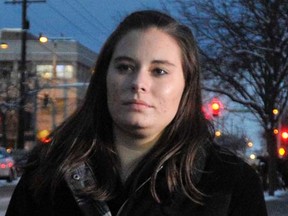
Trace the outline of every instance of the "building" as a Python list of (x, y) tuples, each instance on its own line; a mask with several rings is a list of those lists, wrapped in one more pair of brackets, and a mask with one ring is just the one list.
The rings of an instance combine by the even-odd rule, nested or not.
[[(24, 107), (25, 109), (25, 146), (29, 148), (34, 145), (38, 133), (44, 130), (50, 131), (62, 122), (68, 116), (72, 113), (81, 102), (85, 93), (97, 56), (97, 54), (73, 39), (61, 37), (57, 38), (51, 38), (45, 43), (40, 43), (39, 37), (27, 32), (26, 52), (25, 93), (26, 102)], [(21, 29), (1, 29), (0, 34), (0, 112), (1, 116), (0, 131), (1, 140), (0, 145), (10, 147), (15, 147), (17, 136), (19, 97), (20, 75), (19, 68), (21, 60)]]

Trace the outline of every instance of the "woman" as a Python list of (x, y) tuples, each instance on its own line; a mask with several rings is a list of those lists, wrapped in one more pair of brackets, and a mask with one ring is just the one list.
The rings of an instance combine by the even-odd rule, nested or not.
[(155, 11), (138, 11), (126, 17), (108, 39), (102, 48), (82, 107), (51, 134), (51, 144), (36, 149), (25, 172), (15, 190), (6, 215), (124, 215), (134, 216), (149, 215), (222, 215), (267, 215), (259, 180), (255, 172), (246, 164), (231, 154), (219, 149), (213, 143), (213, 130), (201, 111), (201, 93), (199, 63), (196, 45), (190, 30), (165, 14)]

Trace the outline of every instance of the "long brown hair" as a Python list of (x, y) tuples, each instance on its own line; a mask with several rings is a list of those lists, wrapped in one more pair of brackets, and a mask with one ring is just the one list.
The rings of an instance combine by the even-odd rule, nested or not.
[[(205, 118), (202, 112), (199, 60), (195, 40), (190, 29), (164, 13), (149, 10), (134, 12), (125, 18), (107, 40), (99, 54), (93, 74), (82, 106), (51, 134), (52, 141), (46, 150), (42, 150), (42, 154), (36, 176), (41, 176), (43, 182), (40, 186), (49, 185), (54, 187), (58, 185), (69, 168), (85, 161), (93, 160), (97, 183), (97, 187), (87, 191), (100, 200), (106, 200), (114, 196), (119, 178), (119, 160), (113, 142), (112, 120), (108, 111), (107, 102), (106, 76), (109, 64), (115, 48), (119, 41), (129, 32), (136, 29), (144, 30), (151, 27), (155, 27), (165, 32), (175, 39), (182, 51), (182, 61), (185, 80), (185, 86), (179, 108), (174, 119), (166, 128), (155, 146), (138, 165), (143, 167), (154, 164), (151, 182), (151, 191), (154, 198), (159, 201), (156, 190), (157, 171), (162, 165), (166, 175), (166, 181), (170, 192), (180, 190), (191, 199), (197, 202), (201, 196), (195, 185), (193, 174), (196, 168), (197, 158), (200, 151), (205, 153), (205, 145), (213, 139), (212, 127)], [(149, 164), (144, 162), (149, 158)], [(98, 170), (102, 175), (97, 175)]]

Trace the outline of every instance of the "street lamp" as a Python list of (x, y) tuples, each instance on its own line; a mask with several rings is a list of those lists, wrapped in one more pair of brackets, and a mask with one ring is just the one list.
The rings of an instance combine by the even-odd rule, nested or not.
[(47, 43), (48, 42), (48, 38), (44, 35), (40, 34), (39, 39), (40, 42), (43, 43)]
[[(52, 55), (52, 73), (51, 77), (53, 82), (57, 83), (57, 76), (58, 78), (57, 71), (57, 41), (62, 40), (64, 39), (62, 38), (49, 38), (42, 34), (40, 34), (38, 39), (40, 43), (46, 43), (50, 40), (53, 44)], [(56, 126), (55, 118), (56, 116), (56, 105), (52, 99), (50, 98), (48, 99), (49, 103), (52, 107), (52, 128), (54, 129)], [(67, 89), (65, 88), (63, 89), (64, 99), (64, 114), (63, 118), (65, 119), (67, 115)], [(64, 80), (65, 84), (66, 82), (66, 77)], [(64, 40), (66, 40), (65, 38)], [(44, 98), (45, 100), (45, 97)]]
[(3, 49), (4, 50), (9, 48), (9, 45), (7, 43), (3, 42), (1, 42), (0, 45), (0, 49)]
[[(55, 79), (57, 75), (56, 73), (57, 61), (56, 49), (57, 45), (56, 41), (52, 39), (51, 41), (53, 42), (53, 49), (52, 54), (53, 52), (52, 65), (53, 69), (52, 74), (54, 75), (51, 77)], [(40, 43), (44, 43), (43, 44), (48, 42), (49, 40), (49, 38), (41, 33), (40, 34), (38, 39)]]

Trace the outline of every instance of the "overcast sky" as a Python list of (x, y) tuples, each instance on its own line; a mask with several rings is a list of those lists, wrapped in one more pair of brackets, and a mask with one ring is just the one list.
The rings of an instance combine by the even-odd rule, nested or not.
[[(133, 11), (141, 9), (161, 9), (161, 5), (159, 0), (46, 0), (46, 3), (28, 3), (27, 16), (30, 22), (30, 30), (32, 33), (37, 35), (42, 33), (50, 37), (58, 37), (61, 35), (75, 39), (94, 51), (98, 52), (104, 41), (121, 19), (126, 15)], [(21, 15), (22, 11), (21, 4), (6, 4), (7, 0), (0, 0), (0, 28), (21, 28)]]

